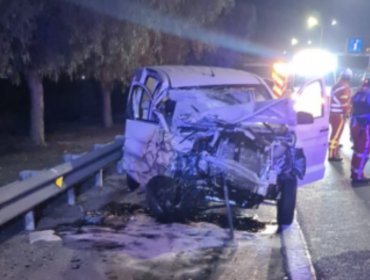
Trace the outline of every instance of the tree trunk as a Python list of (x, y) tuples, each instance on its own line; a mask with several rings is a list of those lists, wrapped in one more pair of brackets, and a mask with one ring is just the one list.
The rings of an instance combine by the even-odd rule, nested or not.
[(26, 72), (25, 71), (25, 75), (29, 89), (30, 93), (31, 108), (30, 109), (30, 136), (33, 143), (37, 145), (45, 145), (44, 116), (44, 93), (43, 88), (42, 81), (40, 77), (36, 71), (31, 70)]
[(107, 82), (101, 82), (102, 103), (102, 109), (103, 123), (104, 127), (109, 128), (107, 127), (112, 127), (113, 123), (112, 113), (111, 100), (111, 88)]

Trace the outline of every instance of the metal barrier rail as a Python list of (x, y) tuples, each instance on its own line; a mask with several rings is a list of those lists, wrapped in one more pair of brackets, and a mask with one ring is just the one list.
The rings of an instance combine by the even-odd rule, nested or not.
[(82, 181), (97, 174), (100, 178), (102, 175), (102, 170), (108, 165), (118, 161), (122, 156), (123, 136), (117, 136), (114, 142), (102, 145), (95, 145), (94, 150), (76, 157), (65, 163), (56, 166), (47, 170), (42, 170), (22, 181), (15, 181), (0, 188), (0, 226), (21, 215), (26, 213), (26, 229), (30, 230), (34, 230), (33, 212), (33, 208), (41, 204), (51, 198), (66, 191), (71, 192), (72, 190), (74, 196), (73, 186)]

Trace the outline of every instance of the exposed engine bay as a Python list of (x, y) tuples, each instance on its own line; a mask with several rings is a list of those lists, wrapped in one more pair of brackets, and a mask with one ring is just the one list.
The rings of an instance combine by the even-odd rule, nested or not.
[(267, 196), (275, 200), (279, 191), (273, 189), (277, 184), (278, 176), (285, 174), (293, 174), (301, 178), (305, 175), (305, 164), (302, 150), (295, 148), (295, 135), (282, 126), (272, 127), (266, 124), (259, 126), (249, 126), (245, 128), (239, 128), (226, 124), (219, 124), (218, 128), (205, 130), (200, 127), (181, 127), (181, 131), (187, 131), (187, 138), (194, 141), (193, 148), (190, 153), (179, 155), (176, 160), (177, 167), (171, 170), (177, 170), (174, 175), (179, 176), (197, 177), (201, 180), (207, 180), (207, 184), (217, 185), (217, 179), (222, 173), (229, 187), (235, 192), (239, 191), (250, 195), (244, 196), (237, 195), (241, 200), (241, 207), (251, 207)]

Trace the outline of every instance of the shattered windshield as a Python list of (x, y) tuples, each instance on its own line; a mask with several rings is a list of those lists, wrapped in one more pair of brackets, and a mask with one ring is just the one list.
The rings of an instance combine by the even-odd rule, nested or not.
[(173, 100), (176, 104), (176, 108), (174, 113), (175, 127), (178, 120), (187, 120), (187, 122), (195, 122), (204, 118), (212, 118), (216, 117), (230, 123), (234, 123), (236, 121), (253, 112), (256, 102), (271, 100), (268, 90), (262, 85), (241, 85), (236, 86), (227, 86), (188, 88), (171, 89), (169, 92), (169, 99)]
[(172, 99), (180, 101), (181, 100), (192, 100), (194, 101), (193, 105), (195, 106), (200, 105), (203, 109), (204, 107), (211, 108), (227, 106), (246, 104), (253, 102), (260, 101), (265, 101), (271, 99), (270, 95), (266, 88), (262, 85), (244, 85), (242, 86), (227, 86), (190, 88), (186, 88), (172, 89), (169, 93)]

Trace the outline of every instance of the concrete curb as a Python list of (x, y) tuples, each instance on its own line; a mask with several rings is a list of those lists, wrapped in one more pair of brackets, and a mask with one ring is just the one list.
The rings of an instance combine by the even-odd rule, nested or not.
[(292, 225), (288, 227), (284, 227), (281, 232), (281, 242), (283, 247), (283, 251), (286, 259), (287, 265), (287, 269), (291, 280), (317, 280), (316, 274), (313, 266), (311, 258), (308, 251), (307, 245), (300, 227), (298, 223), (295, 219)]

